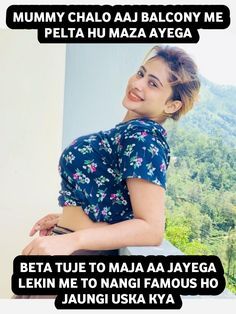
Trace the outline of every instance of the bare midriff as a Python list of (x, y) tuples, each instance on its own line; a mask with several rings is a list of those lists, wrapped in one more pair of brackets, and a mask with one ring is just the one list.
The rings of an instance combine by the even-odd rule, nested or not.
[(93, 222), (89, 217), (83, 210), (82, 207), (78, 206), (65, 206), (67, 207), (63, 207), (63, 212), (59, 219), (58, 223), (58, 227), (59, 226), (70, 229), (74, 231), (76, 231), (89, 228), (94, 228), (101, 227), (109, 224), (105, 222)]

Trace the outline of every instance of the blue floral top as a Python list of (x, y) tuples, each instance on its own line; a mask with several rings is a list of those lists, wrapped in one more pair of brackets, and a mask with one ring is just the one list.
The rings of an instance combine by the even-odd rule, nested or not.
[(113, 128), (107, 131), (101, 131), (77, 138), (62, 153), (59, 164), (59, 171), (61, 178), (61, 186), (60, 195), (58, 199), (60, 206), (81, 206), (87, 215), (94, 221), (102, 221), (110, 223), (114, 223), (133, 218), (132, 208), (130, 200), (129, 193), (126, 183), (126, 178), (141, 178), (149, 181), (166, 188), (166, 170), (168, 166), (170, 157), (170, 152), (169, 147), (166, 141), (166, 131), (161, 125), (154, 121), (147, 118), (139, 118), (119, 123)]

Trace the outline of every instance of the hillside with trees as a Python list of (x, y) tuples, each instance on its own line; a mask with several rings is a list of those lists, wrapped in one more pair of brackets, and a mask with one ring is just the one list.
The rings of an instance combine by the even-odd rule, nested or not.
[(216, 85), (201, 77), (201, 93), (199, 102), (188, 115), (178, 122), (167, 122), (165, 126), (168, 131), (169, 142), (171, 149), (171, 162), (168, 171), (168, 179), (166, 203), (167, 214), (166, 225), (166, 238), (186, 254), (209, 255), (216, 255), (220, 257), (224, 268), (227, 288), (236, 294), (236, 164), (236, 151), (235, 147), (236, 137), (236, 87)]

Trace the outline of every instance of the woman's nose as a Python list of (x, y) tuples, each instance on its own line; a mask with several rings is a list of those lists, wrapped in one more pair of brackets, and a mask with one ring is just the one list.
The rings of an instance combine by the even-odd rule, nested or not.
[(145, 80), (142, 76), (142, 78), (135, 78), (132, 83), (132, 87), (138, 90), (142, 90), (144, 88), (145, 84)]

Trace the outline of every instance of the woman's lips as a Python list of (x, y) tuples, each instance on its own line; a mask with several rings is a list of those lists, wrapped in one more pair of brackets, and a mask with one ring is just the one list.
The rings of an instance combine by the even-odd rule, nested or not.
[(142, 98), (131, 91), (129, 92), (128, 93), (128, 98), (132, 101), (136, 102), (143, 101), (143, 99)]

